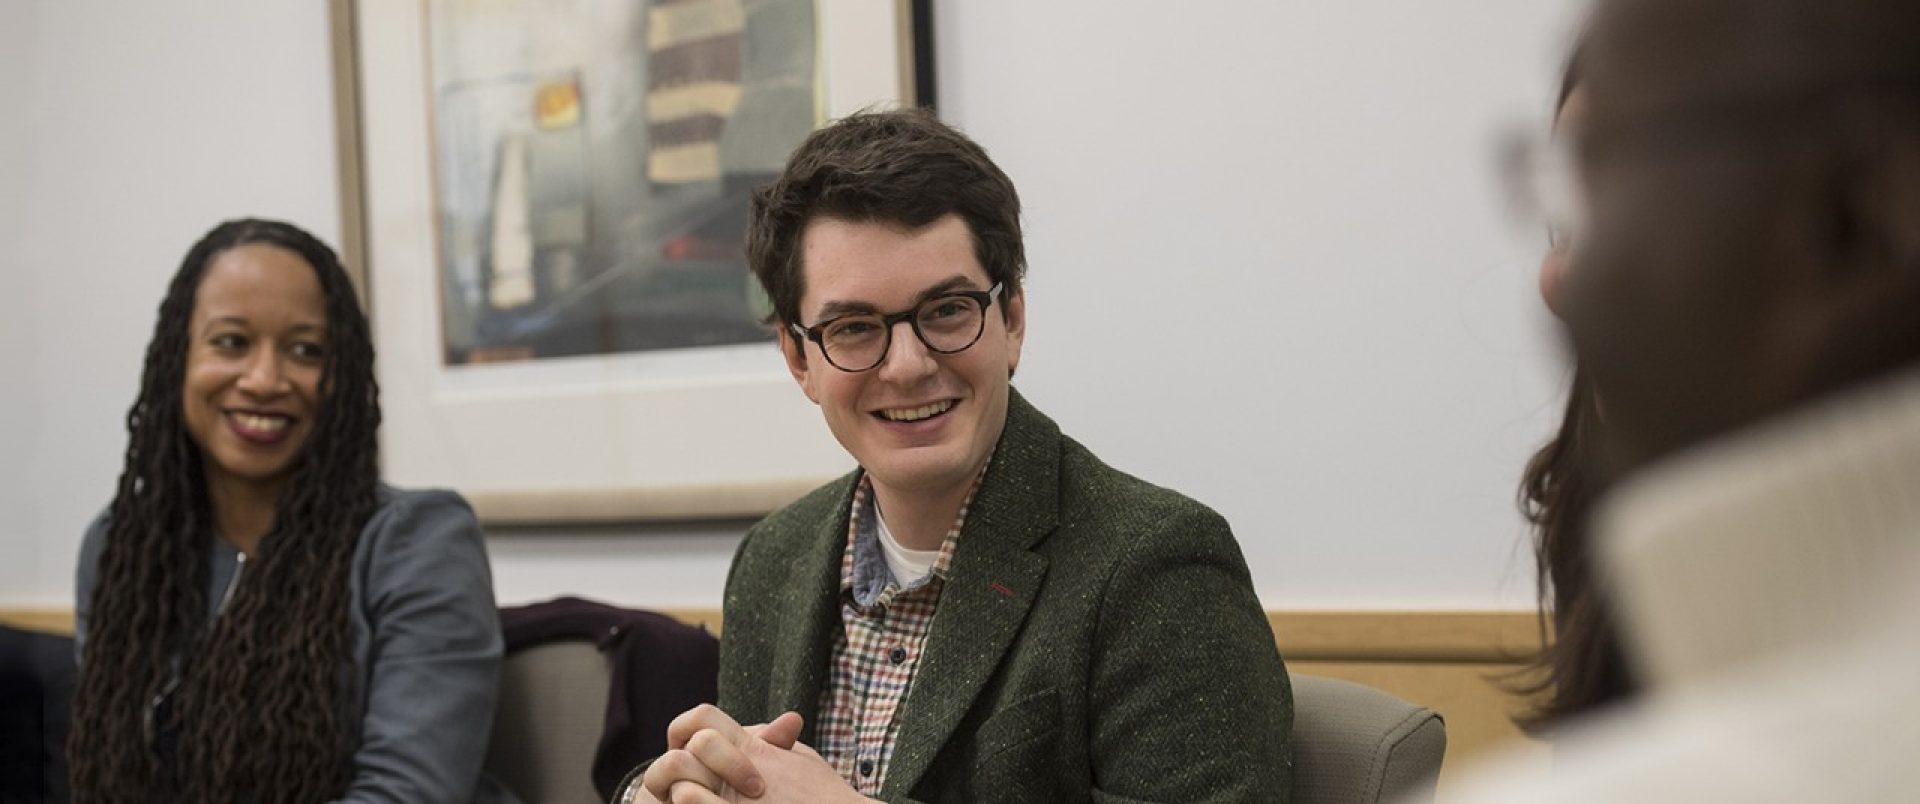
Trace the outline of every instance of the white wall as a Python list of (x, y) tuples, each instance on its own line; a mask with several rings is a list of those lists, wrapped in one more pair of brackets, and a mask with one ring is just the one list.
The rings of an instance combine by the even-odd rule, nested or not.
[[(1511, 499), (1517, 470), (1554, 415), (1557, 368), (1531, 283), (1538, 240), (1507, 227), (1496, 203), (1488, 155), (1498, 122), (1541, 123), (1578, 0), (1350, 0), (1344, 3), (942, 0), (935, 15), (942, 114), (982, 141), (1014, 178), (1027, 205), (1030, 331), (1019, 387), (1109, 462), (1212, 503), (1235, 523), (1267, 606), (1299, 608), (1487, 608), (1528, 606), (1532, 592)], [(219, 219), (247, 212), (291, 218), (333, 241), (338, 230), (324, 6), (310, 3), (31, 0), (0, 5), (0, 99), (31, 114), (0, 121), (0, 250), (14, 293), (0, 299), (0, 376), (26, 378), (0, 396), (0, 606), (66, 605), (79, 530), (111, 493), (140, 355), (164, 281), (194, 236)], [(511, 603), (571, 591), (635, 605), (713, 606), (742, 523), (495, 535), (491, 542), (500, 599)]]
[[(35, 511), (30, 487), (30, 424), (39, 420), (36, 354), (40, 341), (20, 302), (37, 296), (38, 274), (25, 261), (21, 245), (28, 230), (25, 218), (30, 208), (26, 194), (12, 189), (28, 187), (30, 162), (24, 149), (13, 145), (26, 141), (32, 131), (29, 114), (15, 113), (0, 116), (0, 277), (6, 280), (12, 294), (0, 295), (0, 377), (8, 378), (0, 385), (0, 595), (11, 595), (30, 584), (44, 545), (26, 525)], [(33, 78), (29, 60), (17, 56), (31, 48), (36, 8), (31, 4), (0, 4), (0, 102), (15, 102), (26, 97)]]
[(1554, 352), (1533, 287), (1539, 239), (1518, 234), (1502, 214), (1489, 157), (1502, 122), (1541, 122), (1551, 98), (1575, 3), (1508, 0), (1193, 3), (1093, 0), (1085, 2), (947, 2), (938, 19), (943, 112), (983, 143), (1016, 180), (1026, 202), (1031, 264), (1029, 353), (1018, 384), (1107, 461), (1210, 502), (1234, 523), (1269, 607), (1480, 607), (1530, 604), (1529, 565), (1514, 552), (1524, 535), (1512, 502), (1518, 469), (1551, 420)]
[(125, 443), (124, 415), (134, 396), (144, 347), (163, 288), (194, 238), (222, 219), (251, 213), (297, 220), (330, 242), (339, 234), (325, 5), (243, 0), (179, 3), (96, 0), (31, 0), (1, 4), (8, 47), (0, 48), (0, 75), (7, 76), (0, 155), (24, 175), (0, 185), (0, 216), (20, 227), (4, 239), (9, 293), (0, 297), (0, 319), (10, 320), (0, 443), (5, 445), (4, 560), (0, 560), (0, 605), (70, 605), (72, 568), (82, 527), (111, 497)]

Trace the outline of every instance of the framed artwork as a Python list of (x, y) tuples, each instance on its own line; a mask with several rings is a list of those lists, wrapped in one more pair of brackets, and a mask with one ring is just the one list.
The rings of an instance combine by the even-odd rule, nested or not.
[(393, 484), (453, 488), (465, 494), (488, 524), (540, 524), (748, 517), (768, 512), (852, 466), (787, 372), (764, 316), (768, 306), (743, 257), (749, 192), (777, 175), (792, 147), (822, 123), (861, 108), (931, 103), (927, 0), (337, 0), (332, 4), (345, 254), (369, 301), (383, 394), (383, 472)]

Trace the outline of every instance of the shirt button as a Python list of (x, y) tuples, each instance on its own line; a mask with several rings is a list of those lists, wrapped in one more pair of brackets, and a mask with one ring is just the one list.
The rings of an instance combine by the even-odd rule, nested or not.
[(875, 763), (871, 760), (864, 760), (859, 763), (859, 772), (864, 777), (872, 777), (876, 769)]
[(907, 658), (907, 652), (905, 648), (896, 646), (889, 653), (889, 658), (893, 665), (901, 665)]

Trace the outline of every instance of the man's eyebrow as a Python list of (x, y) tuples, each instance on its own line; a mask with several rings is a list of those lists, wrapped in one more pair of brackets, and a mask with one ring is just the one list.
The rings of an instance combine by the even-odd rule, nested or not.
[[(916, 306), (927, 299), (961, 290), (978, 290), (973, 280), (963, 274), (956, 274), (921, 291), (916, 297), (914, 302)], [(823, 304), (820, 311), (820, 321), (849, 314), (873, 314), (881, 312), (873, 305), (865, 302), (846, 300), (833, 300)]]

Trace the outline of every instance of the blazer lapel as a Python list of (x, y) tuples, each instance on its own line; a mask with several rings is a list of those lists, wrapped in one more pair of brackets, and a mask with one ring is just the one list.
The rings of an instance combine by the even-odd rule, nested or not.
[(883, 793), (903, 795), (919, 782), (1004, 657), (1022, 625), (1044, 579), (1047, 561), (1030, 548), (1056, 527), (1060, 437), (1057, 427), (1014, 392), (1010, 392), (1008, 419), (991, 464), (964, 522), (922, 659), (899, 717), (901, 722)]
[(844, 493), (836, 495), (838, 514), (822, 517), (823, 524), (806, 537), (804, 546), (796, 552), (794, 565), (787, 577), (767, 579), (780, 587), (781, 627), (772, 644), (767, 702), (769, 718), (786, 711), (797, 711), (806, 719), (801, 739), (812, 744), (818, 715), (817, 706), (827, 678), (827, 667), (836, 629), (841, 627), (839, 610), (842, 557), (845, 549), (854, 474), (842, 480)]

